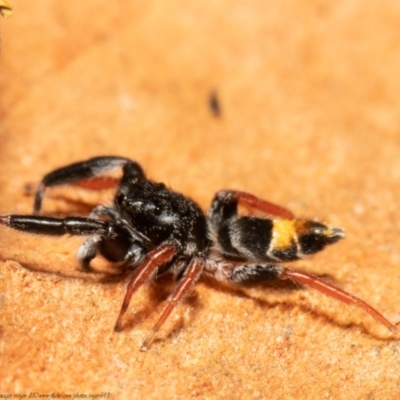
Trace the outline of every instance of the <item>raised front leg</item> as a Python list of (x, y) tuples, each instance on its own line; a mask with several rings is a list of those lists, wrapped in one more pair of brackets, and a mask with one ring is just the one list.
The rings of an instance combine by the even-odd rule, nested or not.
[(143, 178), (144, 174), (139, 164), (127, 158), (114, 156), (103, 156), (89, 159), (89, 160), (78, 162), (59, 168), (49, 173), (44, 176), (35, 195), (34, 210), (34, 214), (39, 214), (42, 202), (46, 188), (51, 187), (68, 184), (72, 184), (89, 189), (96, 190), (114, 187), (117, 185), (119, 180), (112, 177), (107, 177), (101, 176), (106, 172), (120, 167), (124, 167), (124, 174), (131, 176), (135, 176), (139, 178)]

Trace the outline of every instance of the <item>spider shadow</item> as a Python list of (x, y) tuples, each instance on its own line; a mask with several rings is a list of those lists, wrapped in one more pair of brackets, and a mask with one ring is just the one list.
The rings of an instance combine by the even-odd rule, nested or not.
[[(123, 323), (122, 331), (128, 331), (144, 323), (150, 319), (154, 322), (152, 317), (155, 313), (157, 318), (162, 310), (161, 306), (172, 292), (177, 283), (171, 274), (167, 273), (160, 276), (146, 284), (138, 290), (145, 290), (146, 301), (136, 305), (134, 303), (134, 297), (129, 308), (131, 312), (126, 312)], [(61, 277), (64, 279), (106, 285), (114, 285), (123, 282), (128, 282), (133, 273), (133, 269), (124, 267), (118, 268), (114, 268), (110, 267), (107, 269), (98, 270), (94, 268), (87, 272), (82, 270), (77, 262), (61, 270), (51, 270), (43, 264), (36, 263), (23, 260), (16, 258), (15, 260), (6, 259), (17, 264), (28, 271), (41, 273), (51, 276)], [(169, 337), (175, 333), (177, 334), (184, 326), (187, 320), (191, 321), (202, 308), (202, 303), (196, 290), (194, 290), (183, 300), (183, 307), (190, 306), (190, 312), (188, 318), (180, 318), (171, 323), (167, 335)]]
[[(300, 303), (293, 299), (288, 298), (284, 293), (290, 293), (294, 291), (313, 290), (313, 289), (299, 284), (290, 280), (273, 280), (257, 284), (246, 285), (240, 286), (242, 287), (225, 284), (208, 277), (204, 277), (200, 280), (204, 285), (211, 289), (231, 295), (250, 300), (256, 304), (260, 308), (267, 310), (278, 308), (282, 311), (288, 313), (296, 308), (300, 309), (303, 312), (312, 315), (314, 319), (323, 319), (325, 324), (334, 327), (340, 327), (344, 329), (353, 327), (357, 327), (363, 334), (371, 336), (379, 340), (391, 341), (393, 338), (379, 334), (377, 330), (368, 328), (362, 323), (356, 323), (343, 321), (339, 321), (336, 317), (337, 313), (327, 311), (321, 308), (315, 309), (312, 303), (307, 304), (303, 302)], [(278, 290), (282, 292), (282, 300), (276, 300), (276, 294), (274, 300), (267, 299), (264, 294), (267, 290), (272, 290), (276, 292)], [(338, 286), (334, 278), (328, 274), (321, 274), (316, 276)], [(334, 299), (330, 299), (341, 306), (346, 305)], [(359, 311), (359, 307), (349, 307)], [(249, 289), (253, 289), (250, 294)], [(254, 289), (257, 293), (256, 295)]]
[(93, 283), (98, 283), (106, 285), (112, 285), (128, 279), (129, 275), (132, 275), (132, 270), (127, 268), (119, 268), (112, 267), (99, 269), (91, 268), (90, 270), (86, 271), (81, 268), (78, 262), (71, 261), (67, 261), (61, 269), (52, 269), (48, 267), (43, 263), (39, 263), (27, 261), (25, 256), (23, 260), (17, 256), (12, 259), (8, 257), (4, 258), (0, 257), (0, 261), (7, 262), (12, 262), (18, 264), (23, 268), (34, 273), (40, 273), (51, 276), (51, 275), (61, 277), (67, 280), (75, 280)]
[[(82, 188), (72, 185), (66, 184), (54, 187), (47, 187), (46, 198), (52, 201), (56, 208), (55, 210), (51, 211), (44, 209), (41, 210), (40, 215), (50, 217), (60, 217), (60, 215), (83, 215), (87, 216), (94, 208), (100, 204), (105, 204), (111, 201), (115, 192), (115, 189), (106, 188), (93, 191)], [(39, 182), (29, 182), (24, 187), (24, 196), (28, 197), (33, 199), (39, 187)]]
[[(315, 319), (322, 318), (325, 324), (335, 327), (339, 326), (344, 329), (353, 327), (357, 327), (362, 333), (373, 337), (379, 340), (394, 340), (390, 337), (386, 337), (376, 331), (368, 328), (364, 324), (343, 321), (339, 321), (335, 313), (320, 308), (314, 309), (313, 304), (301, 303), (284, 295), (296, 291), (313, 290), (289, 280), (273, 280), (254, 285), (236, 286), (220, 282), (210, 277), (202, 276), (199, 283), (212, 290), (250, 300), (266, 311), (271, 309), (278, 308), (283, 312), (288, 313), (296, 308), (305, 313), (312, 315)], [(164, 274), (145, 285), (146, 295), (146, 303), (131, 307), (135, 312), (127, 313), (124, 319), (123, 330), (128, 331), (146, 322), (150, 318), (154, 322), (152, 315), (160, 315), (160, 305), (165, 302), (174, 289), (176, 282), (171, 274)], [(17, 263), (27, 270), (70, 279), (104, 285), (113, 285), (128, 280), (133, 271), (127, 268), (114, 268), (110, 267), (99, 270), (93, 269), (88, 272), (82, 271), (79, 265), (60, 270), (50, 270), (41, 264), (32, 263), (16, 259), (12, 260), (7, 259)], [(203, 303), (195, 288), (185, 299), (181, 308), (190, 306), (190, 314), (180, 318), (168, 323), (166, 338), (176, 337), (184, 326), (191, 323), (203, 308)], [(275, 294), (273, 299), (268, 299), (264, 292), (272, 291), (276, 293), (277, 289), (282, 293), (282, 300), (277, 300)], [(332, 283), (336, 283), (335, 279), (329, 275), (325, 274), (316, 276)], [(166, 340), (156, 337), (153, 342)]]

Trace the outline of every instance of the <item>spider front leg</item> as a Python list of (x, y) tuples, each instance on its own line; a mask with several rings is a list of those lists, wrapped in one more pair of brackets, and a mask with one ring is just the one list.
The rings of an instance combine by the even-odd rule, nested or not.
[[(58, 218), (30, 215), (0, 215), (0, 224), (4, 225), (16, 230), (27, 232), (39, 235), (60, 236), (67, 234), (78, 236), (89, 236), (78, 251), (78, 259), (86, 273), (90, 270), (89, 262), (95, 257), (98, 249), (103, 256), (108, 260), (113, 262), (124, 261), (127, 259), (127, 255), (131, 256), (131, 251), (137, 248), (132, 248), (132, 245), (127, 237), (127, 233), (122, 226), (115, 221), (81, 217), (74, 217)], [(139, 247), (138, 252), (142, 251)]]
[[(157, 269), (164, 264), (169, 262), (176, 256), (177, 252), (176, 245), (169, 243), (165, 243), (149, 253), (141, 265), (137, 268), (128, 285), (127, 290), (122, 305), (121, 310), (114, 328), (114, 331), (118, 332), (122, 330), (122, 320), (128, 308), (131, 299), (134, 293), (145, 283), (153, 277), (157, 273)], [(141, 346), (141, 350), (145, 351), (149, 346), (154, 336), (180, 301), (185, 298), (192, 289), (203, 271), (203, 259), (196, 257), (192, 259), (174, 290), (168, 299), (167, 304), (162, 314)]]
[(93, 235), (98, 235), (112, 238), (117, 236), (112, 222), (108, 221), (80, 217), (53, 218), (49, 217), (24, 215), (0, 215), (0, 224), (4, 225), (13, 229), (40, 235), (44, 235), (59, 236), (67, 234), (84, 236)]
[(114, 331), (120, 332), (122, 328), (122, 320), (124, 315), (128, 308), (131, 299), (133, 295), (140, 287), (154, 276), (158, 268), (164, 264), (172, 260), (172, 259), (176, 254), (176, 249), (174, 245), (170, 243), (164, 243), (149, 253), (142, 263), (135, 271), (127, 287), (127, 290), (122, 305), (121, 310), (114, 328)]
[(374, 318), (393, 332), (398, 329), (380, 313), (375, 309), (361, 299), (309, 273), (275, 265), (243, 265), (238, 267), (234, 268), (229, 278), (230, 281), (239, 284), (260, 283), (267, 280), (274, 279), (278, 279), (283, 280), (288, 279), (311, 287), (326, 295), (336, 299), (347, 304), (356, 306), (362, 309), (368, 313)]
[(68, 184), (72, 184), (86, 188), (96, 190), (115, 187), (119, 180), (115, 178), (102, 176), (105, 172), (121, 167), (124, 167), (124, 174), (134, 178), (143, 178), (144, 174), (139, 164), (127, 158), (114, 156), (102, 156), (89, 159), (85, 161), (77, 162), (55, 170), (49, 173), (44, 176), (35, 195), (34, 210), (34, 214), (39, 214), (41, 208), (42, 202), (46, 188), (51, 187)]
[(171, 295), (168, 300), (167, 305), (164, 310), (159, 319), (152, 329), (150, 333), (142, 344), (141, 348), (142, 352), (147, 350), (155, 334), (160, 328), (176, 306), (181, 301), (188, 295), (193, 288), (195, 284), (199, 278), (203, 270), (204, 262), (198, 258), (194, 258), (190, 263), (184, 275), (181, 279)]

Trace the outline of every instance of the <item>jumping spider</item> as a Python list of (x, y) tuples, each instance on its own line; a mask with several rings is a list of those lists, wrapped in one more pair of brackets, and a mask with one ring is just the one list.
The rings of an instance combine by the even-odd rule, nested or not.
[[(202, 273), (218, 280), (240, 285), (261, 282), (273, 279), (288, 279), (307, 285), (343, 302), (360, 307), (391, 330), (396, 329), (385, 317), (362, 300), (311, 274), (278, 265), (277, 262), (289, 262), (320, 251), (326, 246), (335, 243), (345, 235), (342, 229), (329, 226), (315, 220), (298, 219), (288, 210), (241, 191), (223, 190), (216, 193), (207, 216), (194, 201), (168, 188), (162, 183), (157, 183), (147, 179), (139, 164), (124, 157), (103, 156), (72, 164), (55, 170), (44, 176), (36, 193), (34, 207), (34, 215), (0, 215), (0, 223), (14, 229), (39, 234), (58, 236), (65, 234), (87, 236), (76, 255), (84, 270), (89, 271), (91, 261), (98, 253), (111, 262), (119, 262), (134, 271), (128, 284), (126, 294), (114, 330), (119, 332), (122, 328), (123, 317), (129, 305), (132, 295), (151, 278), (170, 271), (176, 277), (177, 283), (161, 316), (143, 343), (142, 349), (147, 349), (153, 337), (176, 306), (192, 289)], [(46, 188), (68, 184), (93, 189), (100, 189), (117, 185), (113, 203), (110, 207), (101, 205), (95, 207), (88, 217), (52, 218), (38, 215)], [(238, 204), (276, 217), (271, 219), (238, 214)], [(123, 172), (121, 180), (105, 176), (106, 171), (121, 167)]]

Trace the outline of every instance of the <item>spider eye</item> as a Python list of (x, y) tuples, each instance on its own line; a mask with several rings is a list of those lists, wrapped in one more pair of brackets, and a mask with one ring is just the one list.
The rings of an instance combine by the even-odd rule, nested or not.
[(162, 208), (159, 206), (155, 206), (154, 211), (153, 211), (156, 216), (160, 215), (162, 212)]
[(155, 216), (159, 216), (162, 212), (162, 207), (158, 204), (154, 203), (150, 203), (145, 205), (145, 210)]
[(157, 204), (153, 204), (151, 210), (152, 212), (155, 216), (159, 216), (162, 212), (162, 208), (161, 206)]

